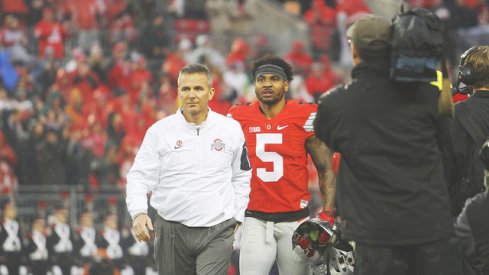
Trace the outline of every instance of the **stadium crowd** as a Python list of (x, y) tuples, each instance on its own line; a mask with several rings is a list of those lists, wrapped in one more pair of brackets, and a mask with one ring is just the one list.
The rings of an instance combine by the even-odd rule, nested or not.
[[(178, 106), (176, 85), (179, 70), (186, 64), (200, 62), (209, 65), (214, 76), (215, 98), (209, 103), (212, 110), (225, 115), (232, 104), (254, 100), (253, 84), (248, 73), (251, 61), (275, 50), (268, 45), (267, 37), (261, 34), (253, 34), (246, 37), (236, 36), (227, 52), (221, 52), (213, 45), (212, 34), (215, 28), (223, 25), (215, 20), (233, 20), (238, 17), (253, 18), (245, 11), (246, 0), (224, 1), (208, 0), (203, 4), (188, 0), (157, 1), (113, 0), (2, 0), (1, 5), (0, 56), (0, 189), (1, 197), (17, 198), (20, 185), (42, 187), (53, 185), (78, 186), (88, 193), (95, 192), (102, 186), (112, 186), (123, 192), (126, 182), (125, 177), (133, 161), (147, 128), (156, 121), (175, 112)], [(372, 11), (364, 0), (327, 0), (293, 1), (287, 0), (280, 3), (298, 6), (297, 10), (285, 10), (304, 20), (310, 26), (310, 51), (302, 41), (291, 41), (289, 52), (283, 57), (293, 65), (295, 74), (288, 97), (314, 102), (322, 93), (348, 78), (333, 69), (346, 64), (341, 52), (347, 47), (339, 38), (343, 30), (360, 16)], [(447, 1), (435, 0), (410, 0), (410, 4), (434, 10), (446, 26), (446, 39), (453, 47), (448, 49), (450, 64), (454, 67), (465, 44), (457, 42), (460, 29), (484, 34), (489, 22), (488, 1), (472, 0)], [(176, 33), (174, 28), (180, 21), (191, 18), (203, 24), (202, 33)], [(27, 236), (30, 229), (22, 228), (22, 234)], [(312, 185), (316, 180), (313, 175), (310, 180)]]

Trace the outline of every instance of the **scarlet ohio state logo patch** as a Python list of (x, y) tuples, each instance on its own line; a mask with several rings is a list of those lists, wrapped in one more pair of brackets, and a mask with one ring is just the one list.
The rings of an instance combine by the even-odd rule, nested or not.
[(223, 143), (221, 139), (215, 139), (213, 144), (211, 144), (211, 150), (219, 151), (223, 151), (225, 148), (225, 143)]

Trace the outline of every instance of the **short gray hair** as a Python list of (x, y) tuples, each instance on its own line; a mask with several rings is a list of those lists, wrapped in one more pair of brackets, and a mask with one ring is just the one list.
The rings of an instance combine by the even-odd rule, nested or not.
[(208, 82), (208, 86), (212, 88), (212, 74), (209, 68), (205, 65), (197, 63), (193, 63), (195, 64), (189, 64), (185, 66), (180, 70), (178, 78), (179, 79), (182, 74), (194, 74), (199, 73), (204, 74), (207, 76)]

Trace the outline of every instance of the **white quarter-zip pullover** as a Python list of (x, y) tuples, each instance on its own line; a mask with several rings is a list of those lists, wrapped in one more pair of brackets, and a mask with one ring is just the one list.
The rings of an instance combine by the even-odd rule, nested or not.
[(176, 114), (172, 115), (157, 122), (148, 129), (142, 144), (136, 156), (134, 163), (127, 176), (126, 200), (129, 212), (133, 219), (138, 214), (147, 212), (147, 193), (152, 192), (150, 201), (151, 205), (164, 220), (178, 222), (191, 227), (209, 227), (234, 217), (237, 221), (242, 222), (249, 198), (251, 170), (245, 145), (244, 135), (238, 122), (209, 110), (207, 118), (200, 126), (187, 122), (179, 109)]

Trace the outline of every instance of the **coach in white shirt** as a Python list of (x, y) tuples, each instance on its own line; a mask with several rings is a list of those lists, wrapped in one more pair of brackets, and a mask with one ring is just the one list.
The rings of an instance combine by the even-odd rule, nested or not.
[(150, 205), (158, 211), (155, 220), (155, 255), (159, 274), (227, 274), (232, 251), (233, 233), (236, 226), (242, 222), (249, 197), (251, 172), (243, 133), (238, 122), (214, 112), (208, 108), (208, 101), (212, 99), (214, 92), (211, 73), (206, 66), (198, 64), (190, 64), (181, 69), (178, 81), (178, 95), (183, 105), (176, 113), (153, 124), (148, 130), (132, 167), (127, 176), (127, 207), (132, 218), (136, 238), (141, 241), (150, 240), (148, 229), (153, 230), (152, 222), (147, 213), (147, 194), (151, 192)]

